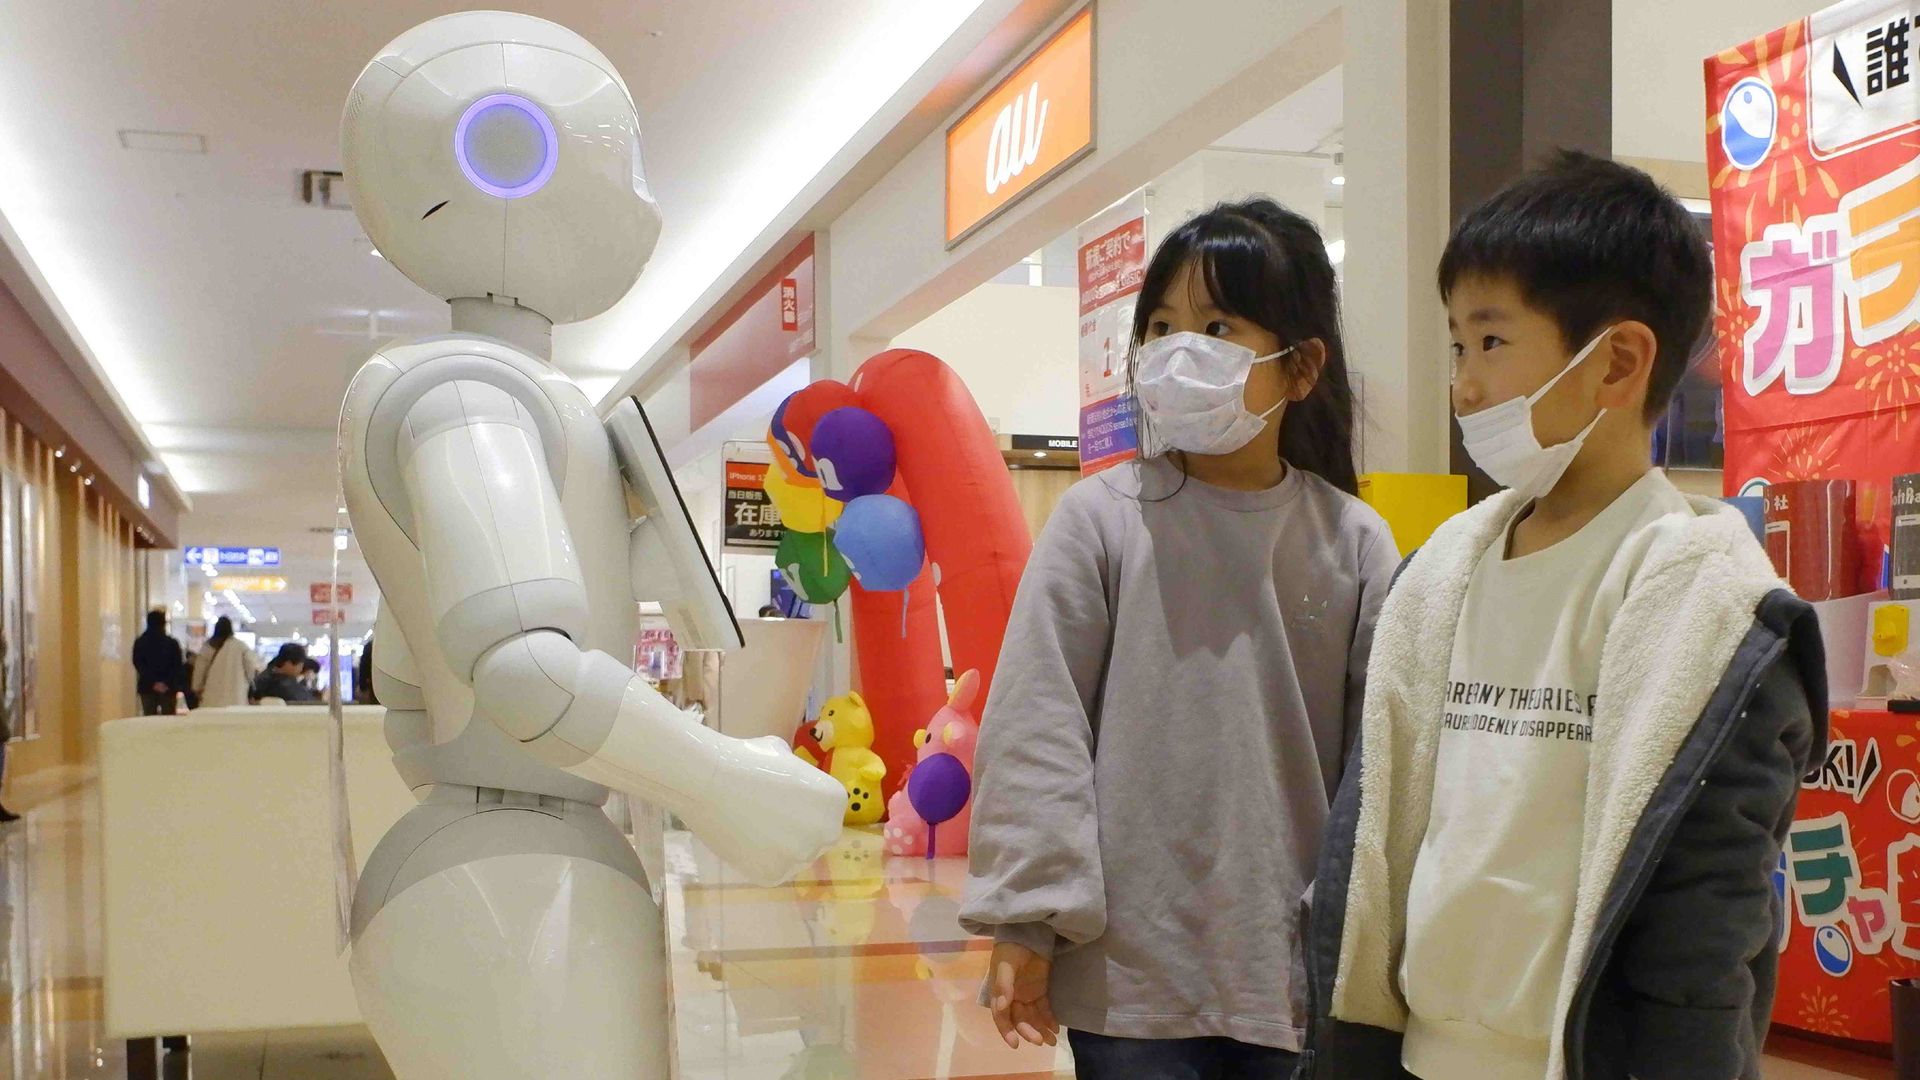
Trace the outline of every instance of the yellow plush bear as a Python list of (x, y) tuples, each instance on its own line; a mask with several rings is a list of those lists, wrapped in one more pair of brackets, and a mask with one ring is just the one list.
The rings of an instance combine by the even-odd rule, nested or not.
[(811, 733), (825, 754), (825, 769), (848, 790), (848, 805), (844, 820), (846, 825), (871, 825), (879, 822), (885, 812), (881, 788), (887, 771), (884, 761), (871, 750), (875, 737), (874, 722), (865, 702), (857, 692), (827, 701)]

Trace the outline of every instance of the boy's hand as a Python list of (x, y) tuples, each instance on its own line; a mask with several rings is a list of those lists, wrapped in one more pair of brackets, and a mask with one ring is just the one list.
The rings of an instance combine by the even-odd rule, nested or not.
[(1017, 1049), (1023, 1040), (1036, 1046), (1057, 1046), (1060, 1027), (1052, 1012), (1049, 997), (1051, 961), (1020, 945), (1002, 942), (996, 945), (991, 956), (989, 978), (989, 1004), (996, 1027), (1010, 1048)]

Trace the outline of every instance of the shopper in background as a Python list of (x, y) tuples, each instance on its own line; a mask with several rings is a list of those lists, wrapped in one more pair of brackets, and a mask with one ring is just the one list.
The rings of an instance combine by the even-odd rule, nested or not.
[(141, 700), (143, 716), (175, 715), (179, 694), (185, 684), (185, 660), (180, 644), (166, 632), (167, 616), (162, 610), (148, 612), (145, 631), (134, 641), (130, 660), (136, 671), (137, 691)]
[(1216, 206), (1174, 231), (1151, 260), (1135, 318), (1132, 382), (1158, 456), (1086, 479), (1067, 493), (1037, 543), (1020, 588), (982, 727), (963, 925), (996, 938), (985, 996), (1006, 1043), (1053, 1044), (1066, 1026), (1082, 1078), (1289, 1077), (1307, 1023), (1299, 919), (1330, 804), (1357, 728), (1373, 621), (1399, 557), (1385, 521), (1354, 497), (1353, 409), (1332, 266), (1315, 226), (1266, 199)]
[(373, 634), (369, 634), (363, 645), (355, 673), (355, 704), (379, 705), (378, 697), (374, 684)]
[(305, 680), (308, 665), (311, 661), (304, 646), (290, 642), (282, 645), (268, 668), (255, 679), (249, 694), (250, 701), (257, 704), (268, 699), (275, 699), (288, 704), (310, 703), (318, 701), (318, 696)]
[[(17, 708), (17, 699), (13, 687), (8, 685), (6, 675), (9, 644), (4, 632), (0, 632), (0, 786), (4, 786), (4, 781), (7, 745), (13, 737), (13, 721)], [(20, 816), (0, 805), (0, 824), (11, 823), (20, 820)]]
[(1569, 153), (1470, 212), (1454, 230), (1438, 272), (1454, 343), (1453, 399), (1468, 452), (1507, 492), (1446, 523), (1405, 566), (1378, 621), (1359, 753), (1339, 797), (1315, 888), (1313, 1076), (1338, 1079), (1527, 1080), (1573, 1075), (1596, 1080), (1713, 1080), (1759, 1076), (1783, 925), (1773, 879), (1802, 777), (1825, 737), (1824, 652), (1812, 610), (1785, 590), (1741, 515), (1714, 500), (1688, 501), (1651, 462), (1651, 426), (1663, 415), (1710, 312), (1710, 254), (1685, 210), (1642, 171)]
[(260, 668), (259, 660), (252, 650), (235, 638), (232, 619), (223, 616), (217, 620), (214, 633), (196, 657), (191, 684), (200, 701), (200, 707), (233, 707), (247, 704), (250, 687)]

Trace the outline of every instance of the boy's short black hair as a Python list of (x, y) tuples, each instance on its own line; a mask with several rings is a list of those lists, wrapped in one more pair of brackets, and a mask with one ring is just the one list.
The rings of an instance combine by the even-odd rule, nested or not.
[(1520, 178), (1466, 214), (1454, 229), (1439, 266), (1438, 283), (1444, 301), (1463, 277), (1486, 276), (1512, 280), (1530, 306), (1556, 320), (1568, 350), (1577, 349), (1611, 322), (1630, 318), (1647, 324), (1656, 333), (1657, 353), (1649, 379), (1645, 417), (1649, 422), (1663, 414), (1705, 329), (1711, 307), (1713, 270), (1710, 252), (1691, 215), (1647, 174), (1633, 167), (1563, 149), (1541, 168)]
[(308, 659), (308, 652), (301, 644), (288, 642), (281, 646), (270, 666), (278, 666), (288, 664), (295, 664), (304, 666)]

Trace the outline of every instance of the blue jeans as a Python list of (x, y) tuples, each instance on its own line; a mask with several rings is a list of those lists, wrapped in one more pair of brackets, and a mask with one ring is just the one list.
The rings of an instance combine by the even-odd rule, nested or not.
[(1296, 1053), (1244, 1043), (1223, 1037), (1161, 1040), (1116, 1038), (1074, 1030), (1068, 1033), (1078, 1080), (1289, 1080), (1298, 1062)]

